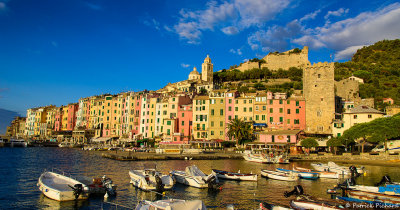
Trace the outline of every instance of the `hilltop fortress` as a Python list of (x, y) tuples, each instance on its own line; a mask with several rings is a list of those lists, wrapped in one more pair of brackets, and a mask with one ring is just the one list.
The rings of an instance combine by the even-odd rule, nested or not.
[(310, 63), (308, 59), (308, 47), (304, 46), (301, 50), (297, 48), (281, 53), (277, 52), (272, 52), (270, 53), (259, 61), (254, 62), (250, 61), (241, 64), (237, 69), (243, 72), (244, 71), (256, 68), (260, 69), (265, 67), (271, 70), (276, 70), (280, 69), (287, 70), (291, 67), (303, 68)]

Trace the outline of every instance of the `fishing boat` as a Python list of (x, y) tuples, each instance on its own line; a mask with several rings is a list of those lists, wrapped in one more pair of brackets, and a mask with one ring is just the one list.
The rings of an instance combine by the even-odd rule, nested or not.
[(246, 154), (242, 157), (247, 161), (261, 163), (273, 163), (273, 162), (270, 158), (263, 154), (254, 154), (248, 153), (250, 154)]
[(94, 178), (92, 179), (88, 177), (84, 176), (77, 176), (76, 179), (77, 180), (88, 186), (90, 195), (99, 195), (107, 197), (114, 196), (116, 195), (116, 191), (117, 185), (113, 184), (113, 182), (110, 178), (105, 175), (104, 175), (100, 178)]
[(329, 210), (344, 209), (344, 206), (340, 203), (334, 200), (325, 200), (312, 197), (309, 195), (304, 194), (304, 191), (301, 185), (296, 185), (293, 190), (289, 192), (286, 191), (284, 194), (285, 197), (289, 197), (293, 195), (297, 196), (296, 197), (295, 199), (290, 201), (290, 206), (294, 209), (306, 209), (325, 210)]
[(357, 173), (362, 174), (364, 171), (364, 167), (357, 167), (351, 166), (349, 167), (337, 165), (336, 163), (332, 162), (328, 162), (328, 164), (327, 164), (330, 169), (334, 169), (331, 171), (337, 170), (341, 170), (346, 171), (346, 169), (348, 173), (351, 173), (351, 168), (353, 167), (355, 168)]
[(335, 179), (339, 179), (339, 174), (335, 172), (323, 171), (317, 171), (305, 168), (298, 167), (294, 167), (294, 170), (297, 171), (302, 172), (306, 172), (317, 173), (320, 178), (326, 178)]
[(247, 181), (257, 181), (257, 175), (255, 174), (249, 173), (251, 174), (245, 173), (240, 173), (240, 171), (236, 173), (234, 172), (223, 171), (223, 170), (212, 169), (212, 173), (218, 177), (219, 178), (232, 180)]
[(280, 164), (289, 164), (290, 161), (289, 160), (287, 157), (288, 156), (280, 155), (278, 156), (276, 156), (273, 161), (273, 163)]
[(67, 201), (83, 199), (87, 199), (89, 194), (88, 192), (89, 190), (88, 186), (77, 180), (69, 176), (64, 176), (66, 175), (53, 172), (43, 172), (39, 178), (38, 183), (39, 190), (46, 196), (54, 200), (61, 201)]
[(295, 181), (299, 180), (299, 176), (296, 174), (288, 172), (278, 171), (274, 171), (262, 169), (261, 172), (261, 176), (263, 176), (272, 179), (284, 181)]
[(297, 174), (300, 178), (314, 180), (319, 178), (318, 173), (309, 172), (305, 172), (293, 170), (284, 169), (280, 168), (277, 168), (278, 171), (289, 172), (291, 172)]
[(212, 187), (214, 184), (219, 182), (217, 177), (213, 174), (208, 175), (208, 176), (201, 171), (197, 166), (193, 165), (194, 166), (189, 166), (185, 168), (185, 171), (176, 171), (174, 170), (170, 172), (170, 173), (176, 181), (176, 182), (194, 187), (199, 188), (205, 188)]
[(151, 210), (153, 209), (162, 210), (182, 209), (187, 210), (205, 210), (207, 209), (203, 202), (200, 200), (189, 200), (191, 201), (176, 199), (169, 199), (167, 200), (150, 201), (146, 200), (140, 201), (138, 205), (136, 206), (135, 210)]
[(10, 147), (27, 147), (28, 144), (27, 143), (24, 139), (15, 139), (11, 138), (9, 142)]
[(174, 183), (172, 177), (169, 175), (164, 175), (160, 172), (159, 172), (154, 169), (145, 169), (143, 170), (131, 170), (129, 171), (129, 175), (131, 179), (130, 184), (131, 182), (134, 186), (146, 191), (156, 191), (160, 192), (165, 190), (169, 190), (173, 187)]

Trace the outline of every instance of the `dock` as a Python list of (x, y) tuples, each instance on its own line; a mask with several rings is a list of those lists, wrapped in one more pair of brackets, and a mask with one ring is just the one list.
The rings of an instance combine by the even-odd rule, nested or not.
[(159, 160), (209, 160), (232, 159), (239, 159), (239, 160), (243, 159), (242, 154), (231, 153), (227, 154), (223, 153), (214, 153), (192, 154), (167, 154), (145, 153), (141, 153), (129, 154), (123, 153), (119, 154), (107, 153), (103, 153), (100, 155), (104, 158), (105, 158), (122, 161), (136, 161)]

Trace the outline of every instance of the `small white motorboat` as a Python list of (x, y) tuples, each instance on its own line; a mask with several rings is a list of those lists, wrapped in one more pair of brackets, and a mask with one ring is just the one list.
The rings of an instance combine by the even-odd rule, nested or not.
[(38, 183), (39, 190), (47, 197), (58, 201), (69, 201), (81, 199), (88, 199), (88, 193), (89, 189), (86, 185), (79, 181), (71, 177), (60, 174), (53, 172), (43, 172), (39, 178)]
[(213, 174), (208, 175), (208, 176), (201, 171), (197, 166), (193, 165), (194, 166), (190, 166), (186, 167), (185, 171), (176, 171), (174, 170), (170, 172), (170, 173), (176, 181), (176, 182), (194, 187), (199, 188), (207, 188), (214, 184), (219, 182), (217, 177)]
[(277, 171), (290, 172), (297, 174), (300, 178), (312, 180), (315, 180), (319, 178), (319, 177), (317, 173), (307, 172), (303, 172), (294, 170), (290, 170), (281, 168), (277, 168)]
[(135, 210), (151, 210), (155, 209), (160, 210), (205, 210), (207, 209), (203, 202), (200, 200), (191, 200), (189, 201), (177, 199), (169, 199), (167, 200), (150, 201), (146, 200), (140, 201), (138, 205), (136, 206)]
[(129, 175), (131, 179), (130, 184), (131, 182), (134, 186), (146, 191), (156, 191), (160, 192), (165, 190), (169, 190), (173, 187), (174, 183), (173, 178), (169, 175), (164, 175), (160, 172), (159, 172), (154, 169), (145, 169), (143, 170), (131, 170), (129, 171)]
[(11, 148), (12, 147), (27, 147), (27, 142), (23, 139), (15, 139), (11, 138), (9, 142)]
[(362, 174), (364, 171), (364, 167), (358, 167), (351, 166), (349, 167), (337, 165), (336, 163), (332, 162), (328, 162), (328, 164), (327, 164), (329, 168), (330, 169), (334, 169), (331, 171), (338, 170), (347, 171), (348, 174), (352, 173), (351, 172), (351, 168), (354, 167), (355, 170), (356, 168), (356, 172), (360, 174)]
[(262, 169), (261, 172), (261, 176), (267, 177), (267, 178), (279, 180), (284, 181), (295, 181), (299, 180), (299, 176), (296, 174), (289, 172), (278, 171), (274, 171)]
[(254, 154), (248, 153), (250, 154), (246, 154), (242, 157), (247, 161), (261, 163), (273, 163), (273, 161), (268, 157), (264, 154)]
[(253, 173), (248, 174), (244, 173), (240, 173), (240, 171), (236, 173), (234, 172), (223, 171), (223, 170), (212, 169), (212, 173), (216, 175), (218, 178), (234, 180), (247, 181), (257, 181), (257, 174), (251, 174)]
[(295, 172), (296, 171), (303, 172), (307, 172), (316, 173), (318, 174), (320, 178), (324, 178), (339, 179), (339, 174), (335, 172), (323, 171), (315, 171), (310, 169), (298, 167), (294, 167)]

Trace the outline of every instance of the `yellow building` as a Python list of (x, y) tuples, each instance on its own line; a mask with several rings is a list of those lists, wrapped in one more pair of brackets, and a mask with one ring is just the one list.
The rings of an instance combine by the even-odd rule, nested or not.
[(390, 105), (392, 106), (388, 106), (385, 108), (386, 112), (387, 115), (392, 116), (397, 114), (400, 113), (400, 106), (396, 105)]
[(210, 91), (209, 102), (209, 111), (210, 109), (209, 118), (209, 139), (220, 139), (224, 140), (225, 138), (225, 94), (226, 90), (215, 90), (211, 92)]
[(256, 94), (250, 93), (246, 94), (244, 94), (241, 96), (236, 98), (235, 101), (235, 112), (234, 110), (235, 115), (235, 119), (241, 119), (245, 121), (245, 122), (249, 122), (253, 121), (253, 117), (254, 113), (253, 111), (254, 107), (254, 103)]
[(355, 125), (360, 123), (364, 123), (383, 117), (384, 113), (377, 110), (369, 107), (367, 106), (358, 106), (349, 110), (344, 113), (343, 114), (342, 120), (334, 120), (332, 128), (334, 138), (335, 137), (339, 137), (344, 134), (342, 133), (345, 131)]
[(209, 96), (196, 96), (193, 100), (193, 131), (194, 139), (210, 139), (208, 133), (209, 129), (208, 124), (209, 126), (209, 121), (210, 103)]
[(102, 132), (104, 111), (103, 105), (104, 101), (104, 96), (94, 96), (90, 98), (90, 115), (88, 123), (89, 123), (89, 129), (94, 129), (95, 131), (95, 137), (99, 137), (102, 136)]
[(160, 100), (160, 98), (156, 96), (153, 97), (149, 99), (150, 103), (149, 114), (149, 130), (147, 131), (147, 135), (149, 138), (153, 138), (155, 137), (155, 133), (156, 115), (156, 109), (157, 105)]

